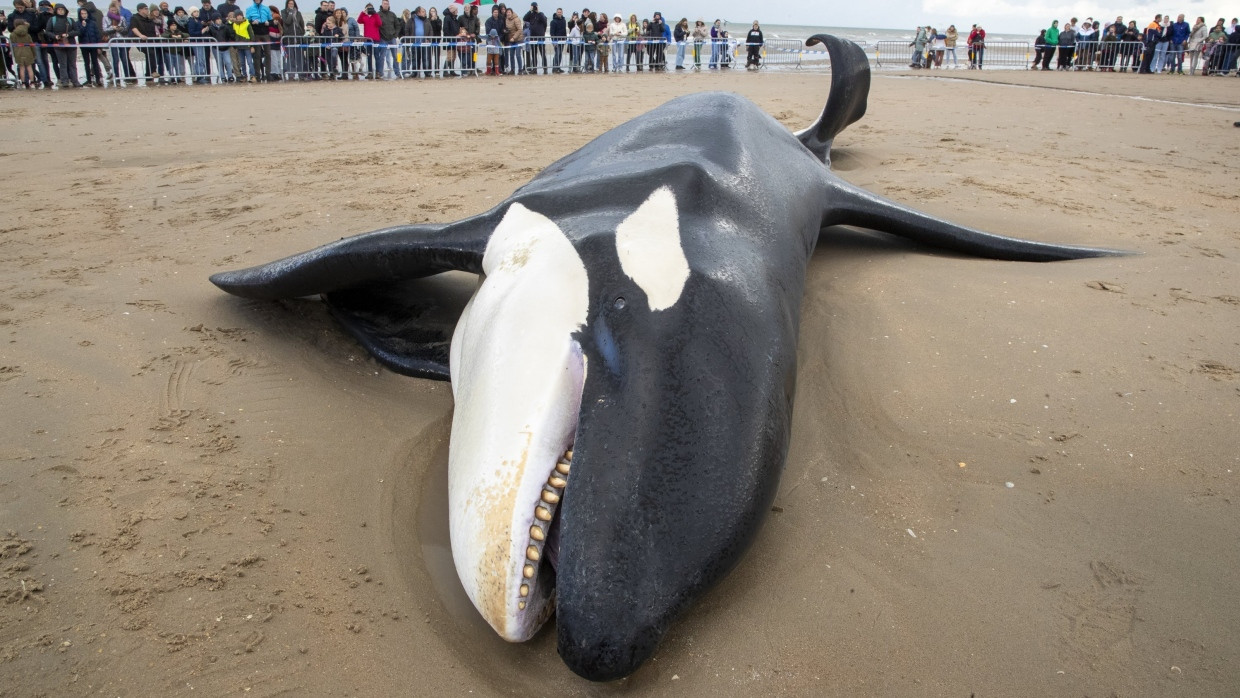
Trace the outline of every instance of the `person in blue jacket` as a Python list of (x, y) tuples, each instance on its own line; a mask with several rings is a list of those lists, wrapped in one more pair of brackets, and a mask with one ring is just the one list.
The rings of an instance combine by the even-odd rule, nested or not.
[(1170, 44), (1169, 67), (1168, 71), (1183, 75), (1183, 65), (1186, 45), (1191, 33), (1191, 27), (1185, 20), (1185, 14), (1179, 14), (1177, 20), (1170, 26)]

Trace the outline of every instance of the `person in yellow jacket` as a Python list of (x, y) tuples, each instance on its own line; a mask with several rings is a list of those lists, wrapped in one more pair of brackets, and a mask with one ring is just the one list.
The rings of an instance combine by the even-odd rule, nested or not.
[[(252, 51), (250, 46), (238, 46), (238, 66), (242, 72), (243, 78), (248, 77), (248, 82), (256, 83)], [(254, 40), (251, 34), (251, 25), (247, 18), (240, 11), (232, 14), (232, 27), (238, 42), (250, 42)]]

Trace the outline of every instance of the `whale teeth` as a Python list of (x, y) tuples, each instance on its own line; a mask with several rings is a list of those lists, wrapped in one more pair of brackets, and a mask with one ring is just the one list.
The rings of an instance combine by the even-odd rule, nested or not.
[(568, 463), (560, 462), (555, 465), (555, 470), (562, 475), (568, 475), (570, 471), (570, 464)]
[(523, 576), (527, 579), (532, 579), (535, 573), (535, 569), (534, 565), (530, 564), (526, 564), (523, 569)]
[(553, 488), (562, 489), (566, 486), (566, 480), (553, 474), (548, 480), (548, 484)]
[(529, 584), (521, 584), (519, 592), (521, 597), (527, 597), (529, 593), (530, 589)]
[(527, 559), (534, 561), (538, 561), (540, 557), (539, 551), (537, 547), (533, 545), (529, 545), (527, 548), (526, 555)]
[(524, 610), (526, 606), (526, 604), (523, 600), (518, 603), (518, 607), (520, 610)]
[(552, 514), (550, 510), (542, 506), (535, 507), (535, 516), (539, 521), (550, 522), (552, 519)]
[(564, 460), (571, 463), (573, 455), (573, 451), (571, 449), (567, 449), (563, 457)]
[(530, 538), (540, 542), (545, 540), (545, 533), (540, 527), (536, 525), (532, 525), (530, 528)]
[(557, 504), (560, 500), (559, 495), (554, 492), (547, 490), (543, 490), (541, 496), (542, 500), (547, 503), (552, 504)]

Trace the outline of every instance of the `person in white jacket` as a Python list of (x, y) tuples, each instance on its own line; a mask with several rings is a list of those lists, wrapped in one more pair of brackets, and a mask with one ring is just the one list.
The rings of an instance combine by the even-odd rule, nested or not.
[(624, 64), (624, 44), (627, 34), (626, 26), (620, 14), (615, 14), (612, 21), (608, 23), (607, 36), (602, 38), (611, 43), (612, 72), (620, 72)]

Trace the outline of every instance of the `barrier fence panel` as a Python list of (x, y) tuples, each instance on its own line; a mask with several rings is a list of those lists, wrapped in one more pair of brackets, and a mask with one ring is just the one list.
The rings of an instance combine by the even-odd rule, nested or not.
[(444, 37), (402, 37), (398, 43), (376, 46), (377, 55), (384, 55), (383, 77), (390, 70), (392, 77), (453, 77), (479, 74), (486, 63), (485, 55), (479, 56), (478, 51), (485, 48), (467, 39)]
[(1202, 74), (1220, 76), (1234, 74), (1240, 75), (1238, 68), (1240, 56), (1240, 44), (1226, 43), (1228, 44), (1216, 43), (1202, 48)]
[[(284, 79), (309, 80), (331, 80), (360, 79), (364, 77), (374, 78), (376, 74), (377, 47), (372, 40), (359, 37), (342, 38), (321, 36), (310, 36), (292, 37), (281, 37), (279, 49), (282, 57)], [(238, 58), (243, 64), (248, 60), (243, 52), (233, 58), (234, 73), (244, 67), (236, 65)]]
[[(942, 62), (934, 62), (935, 67), (945, 67), (949, 64), (956, 65), (955, 58), (966, 63), (969, 68), (983, 69), (988, 67), (1011, 68), (1027, 68), (1033, 56), (1032, 47), (1029, 42), (1011, 42), (989, 41), (978, 47), (970, 46), (962, 42), (955, 48), (954, 54), (943, 50)], [(911, 44), (901, 41), (880, 41), (875, 44), (874, 61), (876, 68), (919, 68), (928, 66), (927, 58), (935, 58), (928, 46), (920, 52), (915, 52)]]
[[(123, 85), (127, 83), (138, 85), (165, 84), (208, 84), (220, 74), (212, 70), (220, 64), (217, 58), (220, 51), (215, 39), (208, 37), (173, 41), (169, 39), (154, 38), (144, 39), (132, 37), (111, 39), (107, 44), (92, 45), (92, 47), (109, 53), (113, 69), (114, 84)], [(86, 53), (87, 47), (83, 47), (83, 61), (92, 58)]]

